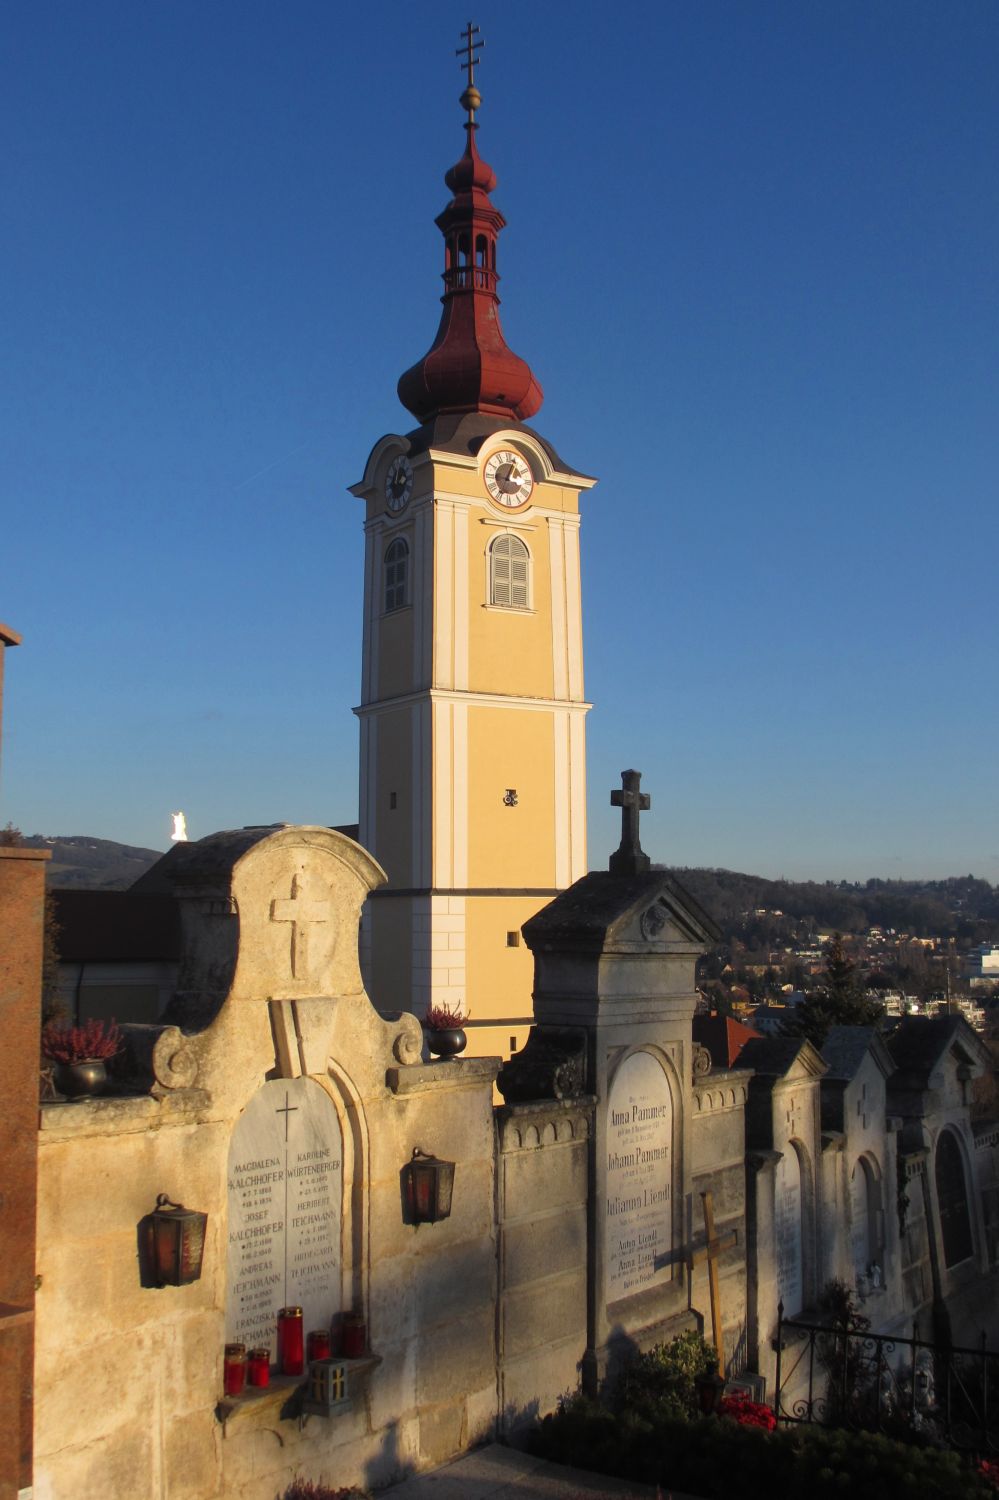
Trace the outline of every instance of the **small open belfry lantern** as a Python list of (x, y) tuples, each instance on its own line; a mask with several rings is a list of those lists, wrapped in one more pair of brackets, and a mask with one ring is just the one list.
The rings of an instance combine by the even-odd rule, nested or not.
[(158, 1286), (181, 1286), (200, 1280), (208, 1217), (206, 1213), (190, 1210), (172, 1201), (164, 1194), (158, 1194), (154, 1212), (148, 1216), (148, 1238), (149, 1266)]
[(449, 1217), (451, 1211), (455, 1163), (424, 1153), (417, 1147), (404, 1171), (406, 1204), (410, 1221), (414, 1223), (434, 1223)]

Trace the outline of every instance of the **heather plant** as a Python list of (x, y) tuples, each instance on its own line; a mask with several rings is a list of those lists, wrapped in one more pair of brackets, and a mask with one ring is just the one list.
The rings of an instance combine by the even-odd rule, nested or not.
[(468, 1013), (462, 1009), (462, 1002), (454, 1006), (444, 1003), (429, 1005), (424, 1013), (423, 1024), (428, 1030), (435, 1031), (447, 1030), (462, 1027), (468, 1017)]
[(340, 1487), (333, 1487), (320, 1483), (297, 1479), (275, 1500), (367, 1500), (367, 1491), (352, 1486)]
[(42, 1028), (41, 1045), (44, 1056), (54, 1062), (68, 1064), (110, 1059), (120, 1051), (122, 1043), (120, 1030), (114, 1020), (107, 1021), (92, 1017), (81, 1026), (68, 1025), (58, 1021), (50, 1021)]

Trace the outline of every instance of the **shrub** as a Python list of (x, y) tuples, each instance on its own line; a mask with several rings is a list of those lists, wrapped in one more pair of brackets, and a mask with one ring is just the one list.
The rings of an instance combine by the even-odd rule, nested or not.
[(718, 1366), (716, 1352), (697, 1331), (687, 1331), (667, 1344), (659, 1344), (634, 1359), (621, 1375), (614, 1393), (614, 1408), (619, 1411), (629, 1410), (655, 1418), (695, 1416), (698, 1411), (696, 1380)]
[(612, 1411), (584, 1397), (570, 1397), (534, 1431), (533, 1447), (542, 1457), (701, 1496), (705, 1500), (772, 1500), (775, 1495), (795, 1500), (884, 1500), (887, 1496), (940, 1500), (995, 1500), (995, 1493), (976, 1470), (962, 1463), (956, 1454), (901, 1445), (880, 1435), (803, 1426), (782, 1428), (773, 1432), (712, 1417), (691, 1421), (650, 1417), (634, 1410)]

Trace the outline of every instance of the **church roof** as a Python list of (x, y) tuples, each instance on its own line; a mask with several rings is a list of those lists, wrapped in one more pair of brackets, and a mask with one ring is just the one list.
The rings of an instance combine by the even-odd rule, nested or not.
[(692, 1026), (694, 1041), (709, 1050), (714, 1068), (728, 1069), (734, 1065), (749, 1041), (761, 1035), (756, 1030), (730, 1017), (717, 1014), (705, 1015), (694, 1015)]

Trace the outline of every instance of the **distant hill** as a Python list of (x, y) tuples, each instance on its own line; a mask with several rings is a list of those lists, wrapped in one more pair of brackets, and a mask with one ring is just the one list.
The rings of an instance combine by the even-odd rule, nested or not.
[(816, 931), (862, 933), (875, 926), (920, 937), (953, 937), (972, 942), (999, 939), (999, 888), (970, 875), (939, 880), (890, 880), (875, 878), (862, 883), (772, 880), (723, 869), (675, 868), (671, 871), (709, 913), (726, 934), (744, 933), (758, 927), (761, 940), (774, 925), (772, 914), (779, 911), (791, 926), (812, 926)]
[(91, 836), (48, 836), (37, 835), (23, 836), (21, 842), (24, 847), (50, 850), (52, 857), (47, 869), (48, 887), (117, 890), (126, 889), (153, 864), (162, 857), (164, 851), (128, 845)]
[[(781, 912), (786, 923), (810, 925), (816, 930), (861, 933), (874, 925), (925, 937), (955, 937), (974, 942), (999, 939), (999, 888), (972, 876), (933, 880), (869, 880), (863, 883), (772, 880), (731, 870), (674, 867), (672, 871), (728, 936), (747, 936), (747, 929), (774, 927), (773, 919), (755, 914)], [(52, 859), (47, 871), (49, 887), (125, 890), (166, 852), (88, 836), (23, 837), (24, 846), (51, 850)], [(356, 839), (356, 825), (339, 829)]]

